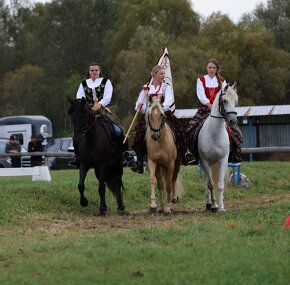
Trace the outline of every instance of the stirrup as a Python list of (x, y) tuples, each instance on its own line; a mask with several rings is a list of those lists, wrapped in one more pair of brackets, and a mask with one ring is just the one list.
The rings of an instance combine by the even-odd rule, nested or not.
[(79, 168), (80, 166), (80, 161), (78, 156), (74, 156), (68, 163), (69, 166), (73, 166)]
[(131, 167), (131, 169), (134, 173), (135, 172), (142, 174), (144, 173), (143, 164), (142, 164), (139, 162), (137, 162), (137, 164), (135, 166)]
[(190, 152), (186, 152), (185, 155), (184, 159), (185, 163), (183, 164), (188, 165), (197, 165), (198, 163), (198, 162), (195, 158), (193, 154)]

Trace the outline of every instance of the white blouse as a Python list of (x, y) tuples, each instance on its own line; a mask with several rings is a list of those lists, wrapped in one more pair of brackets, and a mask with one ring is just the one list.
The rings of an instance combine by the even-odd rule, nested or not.
[[(160, 94), (164, 93), (164, 101), (162, 105), (164, 110), (165, 111), (169, 110), (170, 106), (174, 103), (174, 99), (171, 88), (168, 84), (164, 83), (162, 83), (160, 87), (160, 85), (155, 86), (151, 84), (149, 86), (149, 90), (147, 96), (147, 97), (144, 102), (141, 111), (141, 113), (145, 113), (148, 106), (148, 98), (150, 94)], [(139, 109), (138, 108), (138, 105), (143, 101), (145, 94), (144, 90), (142, 89), (140, 93), (136, 102), (135, 110)]]

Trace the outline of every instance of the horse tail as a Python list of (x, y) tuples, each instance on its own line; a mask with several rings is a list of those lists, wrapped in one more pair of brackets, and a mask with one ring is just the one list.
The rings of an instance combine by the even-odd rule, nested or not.
[[(122, 164), (118, 163), (115, 163), (117, 164), (111, 166), (109, 171), (105, 180), (106, 184), (115, 197), (119, 195), (120, 194), (124, 195), (122, 194), (125, 192), (125, 188), (123, 184), (122, 178), (123, 172), (123, 168)], [(121, 194), (120, 192), (121, 190)]]
[(177, 178), (174, 185), (174, 195), (173, 199), (174, 198), (178, 197), (179, 199), (183, 196), (184, 190), (182, 180), (182, 178), (180, 174), (178, 174)]
[[(216, 163), (211, 166), (212, 176), (212, 178), (214, 182), (215, 185), (217, 185), (219, 178), (219, 172), (220, 168), (218, 163)], [(228, 184), (229, 186), (230, 177), (228, 167), (225, 174), (225, 178), (224, 189), (227, 189)]]

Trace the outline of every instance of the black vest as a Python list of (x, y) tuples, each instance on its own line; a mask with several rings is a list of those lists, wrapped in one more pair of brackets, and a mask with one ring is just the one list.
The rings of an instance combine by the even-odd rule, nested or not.
[(82, 83), (82, 85), (84, 89), (86, 99), (90, 106), (93, 106), (95, 101), (94, 98), (94, 92), (98, 101), (102, 100), (103, 98), (105, 85), (108, 79), (107, 78), (103, 78), (101, 84), (93, 90), (93, 89), (88, 87), (85, 79)]

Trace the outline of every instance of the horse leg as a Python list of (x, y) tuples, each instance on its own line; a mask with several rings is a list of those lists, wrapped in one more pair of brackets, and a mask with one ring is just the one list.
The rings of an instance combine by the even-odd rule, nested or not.
[[(218, 211), (218, 207), (214, 193), (214, 183), (212, 177), (211, 168), (208, 163), (204, 162), (202, 162), (202, 167), (205, 173), (206, 181), (206, 198), (207, 200), (206, 209), (209, 210), (209, 206), (212, 212), (216, 212)], [(210, 200), (210, 204), (209, 202)]]
[(88, 201), (86, 197), (84, 196), (85, 186), (84, 182), (89, 168), (85, 167), (82, 165), (80, 166), (79, 175), (79, 179), (78, 188), (80, 195), (80, 204), (83, 208), (84, 207), (88, 206)]
[(173, 186), (173, 192), (171, 202), (173, 203), (177, 203), (179, 200), (178, 191), (180, 187), (177, 182), (178, 182), (178, 174), (180, 170), (180, 164), (176, 165), (176, 161), (175, 163), (175, 167), (172, 180)]
[(155, 192), (155, 186), (156, 178), (155, 174), (156, 170), (156, 165), (153, 161), (148, 158), (148, 166), (150, 173), (150, 184), (151, 194), (150, 198), (151, 202), (149, 211), (151, 212), (149, 213), (156, 213), (157, 211), (156, 197)]
[(107, 207), (106, 203), (105, 194), (106, 189), (105, 180), (104, 178), (106, 173), (105, 168), (106, 167), (102, 167), (99, 173), (96, 167), (95, 170), (95, 174), (99, 181), (99, 184), (98, 191), (100, 199), (99, 216), (104, 216), (106, 215)]
[(219, 208), (218, 210), (222, 212), (226, 211), (225, 210), (224, 205), (224, 180), (227, 169), (227, 159), (221, 163), (220, 164), (219, 178), (218, 185), (218, 191), (219, 195), (218, 200)]
[(165, 207), (164, 208), (164, 214), (168, 215), (171, 214), (171, 203), (173, 191), (174, 189), (172, 179), (174, 167), (174, 164), (170, 164), (168, 168), (164, 174), (165, 178), (166, 187), (167, 195), (167, 202)]
[(117, 192), (116, 195), (116, 199), (118, 207), (118, 211), (124, 212), (123, 211), (125, 210), (125, 206), (123, 200), (122, 187), (123, 189), (122, 180), (121, 176), (117, 176), (119, 177), (116, 177), (116, 188)]
[(156, 170), (157, 186), (158, 189), (160, 194), (160, 208), (159, 212), (164, 212), (164, 187), (163, 172), (162, 167), (158, 166)]

